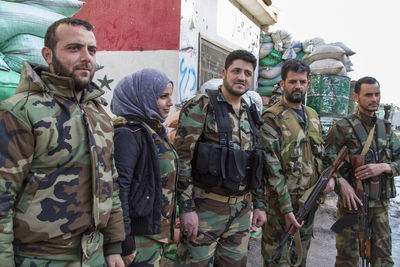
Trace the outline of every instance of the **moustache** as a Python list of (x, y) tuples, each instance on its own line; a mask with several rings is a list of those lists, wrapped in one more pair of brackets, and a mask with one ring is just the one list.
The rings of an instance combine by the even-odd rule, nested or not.
[(89, 63), (81, 63), (83, 64), (79, 64), (75, 66), (74, 65), (74, 70), (79, 69), (86, 69), (90, 70), (92, 69), (92, 65)]

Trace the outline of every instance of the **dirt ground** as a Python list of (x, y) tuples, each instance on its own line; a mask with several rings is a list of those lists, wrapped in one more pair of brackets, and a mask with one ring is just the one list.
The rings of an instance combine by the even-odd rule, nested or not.
[[(312, 240), (307, 260), (307, 266), (318, 267), (329, 267), (334, 265), (336, 255), (335, 240), (335, 235), (330, 229), (335, 220), (337, 195), (333, 194), (328, 196), (325, 202), (318, 210), (315, 217), (314, 228), (314, 237)], [(397, 198), (392, 200), (391, 209), (389, 210), (391, 215), (392, 238), (393, 244), (392, 252), (395, 263), (394, 267), (400, 267), (400, 255), (399, 251), (400, 245), (400, 196), (397, 196)], [(261, 254), (261, 237), (253, 238), (250, 241), (247, 267), (263, 267), (263, 260)], [(173, 267), (173, 262), (163, 258), (160, 265), (162, 267)], [(398, 192), (400, 192), (400, 179), (398, 178), (396, 182), (397, 184)]]
[[(330, 227), (334, 222), (336, 210), (336, 195), (331, 197), (328, 197), (324, 204), (319, 209), (317, 212), (314, 227), (314, 238), (312, 241), (307, 262), (307, 266), (323, 267), (332, 266), (334, 265), (336, 253), (335, 244), (335, 235), (330, 231)], [(261, 237), (256, 238), (258, 239), (252, 238), (250, 241), (247, 267), (263, 267), (263, 260), (261, 254)], [(160, 266), (165, 267), (172, 267), (173, 263), (167, 259), (162, 259)]]
[[(336, 205), (337, 197), (334, 195), (327, 198), (325, 202), (316, 213), (314, 225), (314, 238), (312, 241), (307, 260), (307, 266), (323, 267), (334, 266), (336, 254), (335, 241), (335, 234), (329, 229), (334, 222), (336, 211)], [(256, 239), (251, 239), (250, 244), (247, 267), (263, 267), (263, 261), (260, 250), (261, 248), (261, 238)]]

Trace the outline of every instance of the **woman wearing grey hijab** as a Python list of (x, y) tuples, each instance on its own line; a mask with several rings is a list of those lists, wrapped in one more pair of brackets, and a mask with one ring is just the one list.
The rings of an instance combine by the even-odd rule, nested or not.
[(115, 88), (111, 105), (111, 110), (117, 117), (113, 119), (115, 130), (114, 144), (115, 148), (115, 161), (119, 176), (118, 181), (120, 188), (120, 198), (124, 216), (126, 240), (122, 244), (122, 255), (126, 265), (134, 258), (133, 262), (128, 266), (158, 266), (165, 246), (172, 242), (176, 215), (176, 176), (178, 172), (178, 157), (176, 152), (167, 137), (167, 130), (162, 124), (167, 117), (172, 104), (172, 98), (173, 83), (163, 72), (153, 69), (143, 69), (122, 79)]

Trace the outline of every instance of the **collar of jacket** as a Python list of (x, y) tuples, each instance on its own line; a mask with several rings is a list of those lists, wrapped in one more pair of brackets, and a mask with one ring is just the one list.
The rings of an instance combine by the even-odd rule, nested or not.
[[(15, 93), (19, 93), (24, 92), (30, 90), (30, 93), (39, 92), (43, 92), (59, 96), (66, 98), (75, 98), (75, 87), (73, 79), (69, 77), (60, 76), (50, 73), (48, 67), (41, 65), (32, 63), (24, 62), (23, 68), (21, 72), (20, 82), (17, 88)], [(94, 99), (99, 97), (104, 94), (104, 91), (95, 84), (91, 82), (88, 88), (84, 89), (83, 94), (81, 101), (83, 103)]]
[(294, 111), (292, 107), (290, 107), (286, 102), (285, 104), (283, 97), (278, 103), (280, 104), (277, 104), (283, 106), (283, 111), (288, 110), (289, 110), (294, 114), (297, 119), (298, 117), (298, 122), (301, 123), (305, 124), (307, 128), (308, 122), (308, 118), (309, 114), (308, 113), (305, 105), (301, 104), (301, 108), (303, 109), (304, 113), (305, 117), (304, 115), (305, 120)]
[(357, 110), (356, 115), (360, 120), (363, 124), (369, 127), (372, 127), (376, 122), (377, 118), (375, 114), (373, 115), (375, 116), (370, 116), (364, 113), (359, 110)]
[[(228, 102), (227, 101), (222, 92), (222, 85), (218, 87), (218, 90), (219, 94), (217, 96), (217, 101), (220, 102), (225, 102), (229, 105), (228, 106), (232, 107), (232, 105)], [(244, 99), (243, 98), (242, 96), (241, 100), (240, 111), (240, 115), (242, 111), (246, 109), (246, 103)], [(233, 107), (232, 110), (233, 112)]]

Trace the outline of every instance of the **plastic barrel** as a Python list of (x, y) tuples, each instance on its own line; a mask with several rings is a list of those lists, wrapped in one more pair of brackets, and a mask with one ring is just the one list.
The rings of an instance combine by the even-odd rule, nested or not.
[(353, 97), (355, 82), (357, 81), (352, 81), (350, 86), (349, 99), (348, 114), (352, 114), (355, 113), (357, 106), (357, 105), (354, 100)]
[(322, 129), (324, 134), (326, 134), (331, 126), (337, 121), (343, 118), (345, 115), (336, 114), (324, 113), (320, 113), (319, 116)]
[(310, 75), (310, 80), (311, 84), (307, 92), (307, 100), (306, 104), (314, 109), (319, 113), (327, 113), (343, 115), (347, 115), (349, 102), (350, 84), (350, 78), (341, 76), (331, 75)]

